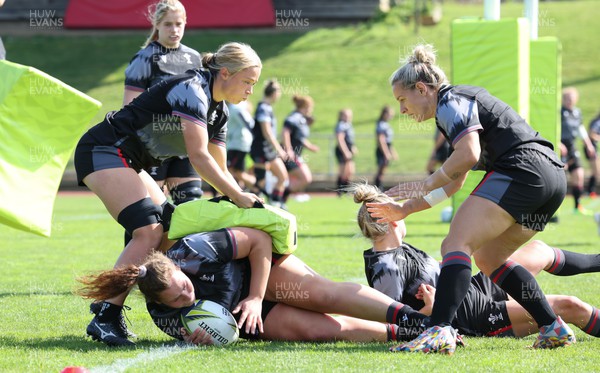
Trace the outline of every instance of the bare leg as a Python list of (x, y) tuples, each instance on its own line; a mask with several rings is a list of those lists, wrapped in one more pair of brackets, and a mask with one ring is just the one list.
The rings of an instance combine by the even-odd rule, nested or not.
[[(548, 295), (547, 299), (555, 313), (560, 316), (565, 322), (573, 324), (582, 329), (586, 326), (590, 319), (592, 314), (592, 306), (582, 301), (577, 297), (562, 295)], [(514, 300), (506, 301), (507, 311), (512, 324), (514, 333), (516, 337), (522, 337), (539, 332), (539, 327), (527, 311)]]
[(272, 268), (267, 289), (266, 299), (283, 303), (296, 307), (317, 312), (341, 314), (373, 321), (386, 322), (386, 314), (389, 307), (395, 300), (382, 293), (369, 287), (354, 283), (346, 282), (334, 282), (319, 275), (297, 257), (290, 255), (282, 259)]
[(387, 342), (387, 332), (385, 324), (381, 323), (343, 316), (335, 317), (325, 314), (298, 308), (280, 303), (273, 308), (264, 321), (264, 334), (261, 335), (263, 339), (269, 340), (292, 341), (335, 341), (339, 340), (359, 342)]

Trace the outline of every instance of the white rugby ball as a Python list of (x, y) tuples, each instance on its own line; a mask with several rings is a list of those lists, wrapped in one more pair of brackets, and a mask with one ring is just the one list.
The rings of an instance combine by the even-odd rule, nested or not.
[(445, 223), (451, 222), (453, 215), (453, 210), (452, 206), (447, 206), (441, 211), (440, 218), (442, 222), (447, 222)]
[(201, 328), (212, 337), (213, 345), (226, 345), (234, 343), (239, 339), (239, 331), (236, 320), (230, 312), (226, 308), (215, 302), (207, 300), (198, 300), (194, 306), (186, 313), (181, 313), (181, 318), (184, 326), (189, 334), (192, 334), (196, 329)]

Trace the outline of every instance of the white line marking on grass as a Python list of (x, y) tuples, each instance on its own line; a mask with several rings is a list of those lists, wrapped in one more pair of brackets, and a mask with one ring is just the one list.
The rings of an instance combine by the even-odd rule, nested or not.
[(152, 361), (163, 359), (189, 350), (197, 347), (195, 346), (182, 346), (177, 345), (173, 346), (164, 346), (157, 348), (153, 348), (136, 356), (137, 357), (116, 360), (113, 364), (105, 366), (96, 367), (90, 369), (90, 373), (104, 373), (123, 372), (127, 369), (131, 368), (141, 363), (148, 363)]

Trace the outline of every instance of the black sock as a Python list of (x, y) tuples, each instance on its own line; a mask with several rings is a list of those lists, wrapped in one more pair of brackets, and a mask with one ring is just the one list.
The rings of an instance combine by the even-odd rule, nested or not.
[(586, 333), (593, 336), (598, 337), (600, 337), (600, 322), (599, 311), (596, 307), (592, 307), (592, 314), (588, 323), (582, 330)]
[(101, 309), (97, 315), (98, 321), (103, 323), (106, 322), (117, 320), (123, 308), (122, 306), (115, 305), (109, 302), (103, 301)]
[(289, 188), (287, 187), (286, 187), (283, 193), (282, 200), (283, 203), (286, 203), (291, 192)]
[(398, 302), (393, 302), (389, 307), (386, 314), (386, 322), (397, 325), (403, 328), (414, 328), (423, 326), (423, 321), (428, 317), (420, 313), (409, 306)]
[(420, 335), (425, 329), (424, 325), (419, 327), (409, 328), (401, 327), (395, 324), (386, 324), (387, 336), (387, 342), (394, 341), (409, 341), (414, 339)]
[(380, 177), (376, 177), (374, 183), (374, 184), (381, 192), (382, 188), (382, 182)]
[(339, 197), (342, 193), (343, 184), (341, 176), (337, 178), (337, 183), (336, 192)]
[(272, 194), (271, 195), (271, 201), (276, 202), (281, 202), (282, 200), (282, 198), (283, 192), (277, 190), (273, 190)]
[(580, 204), (580, 200), (582, 193), (582, 189), (579, 187), (573, 187), (572, 193), (574, 198), (575, 206), (576, 209), (579, 208)]
[(544, 294), (532, 274), (520, 265), (513, 261), (509, 260), (498, 268), (489, 276), (494, 282), (504, 290), (524, 308), (530, 314), (540, 327), (548, 325), (554, 322), (557, 317), (548, 302)]
[(556, 248), (552, 248), (554, 252), (555, 258), (551, 266), (546, 271), (552, 274), (560, 276), (569, 276), (583, 273), (600, 272), (600, 254), (584, 254), (567, 251)]
[(443, 257), (440, 274), (430, 321), (428, 326), (433, 326), (437, 325), (442, 326), (450, 325), (455, 316), (456, 311), (464, 299), (468, 291), (470, 285), (471, 271), (471, 258), (468, 254), (458, 251), (448, 253)]
[(593, 174), (592, 176), (590, 176), (588, 187), (588, 194), (594, 193), (595, 191), (596, 182), (596, 178)]

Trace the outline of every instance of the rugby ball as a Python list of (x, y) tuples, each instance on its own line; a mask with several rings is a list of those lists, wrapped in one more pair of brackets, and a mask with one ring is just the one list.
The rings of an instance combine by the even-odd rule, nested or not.
[(447, 206), (441, 211), (440, 218), (442, 222), (447, 222), (445, 223), (451, 222), (453, 215), (453, 210), (452, 206)]
[(239, 339), (239, 331), (236, 320), (230, 312), (226, 308), (215, 302), (207, 300), (198, 300), (188, 311), (181, 314), (181, 318), (184, 326), (188, 334), (192, 334), (196, 329), (201, 328), (212, 337), (213, 345), (226, 345), (234, 343)]

